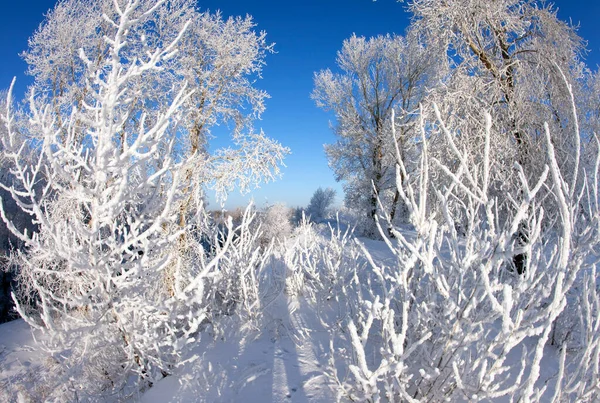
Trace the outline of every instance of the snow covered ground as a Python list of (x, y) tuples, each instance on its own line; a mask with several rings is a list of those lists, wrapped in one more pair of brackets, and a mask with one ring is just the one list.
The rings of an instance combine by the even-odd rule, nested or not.
[(319, 325), (311, 309), (303, 298), (281, 296), (271, 309), (272, 320), (266, 331), (254, 339), (240, 338), (223, 342), (218, 340), (201, 343), (196, 350), (203, 357), (185, 366), (180, 372), (159, 382), (142, 396), (141, 401), (146, 403), (159, 402), (189, 402), (193, 401), (208, 402), (326, 402), (335, 400), (335, 394), (323, 373), (323, 368), (326, 361), (328, 344), (328, 335)]
[(36, 369), (41, 365), (43, 358), (43, 354), (35, 348), (35, 341), (31, 330), (28, 324), (21, 319), (17, 319), (0, 325), (0, 401), (16, 401), (20, 394), (26, 396), (21, 385), (31, 385), (37, 373)]
[[(335, 393), (323, 373), (328, 354), (328, 334), (319, 323), (314, 310), (303, 297), (290, 297), (282, 295), (269, 307), (265, 330), (248, 337), (236, 337), (223, 341), (207, 333), (191, 353), (199, 354), (200, 358), (176, 370), (174, 374), (163, 379), (135, 399), (145, 403), (164, 402), (327, 402), (335, 400)], [(0, 390), (0, 401), (18, 401), (20, 394), (25, 402), (30, 394), (21, 390), (19, 384), (36, 386), (35, 377), (45, 355), (35, 349), (35, 341), (31, 329), (22, 319), (0, 325)]]

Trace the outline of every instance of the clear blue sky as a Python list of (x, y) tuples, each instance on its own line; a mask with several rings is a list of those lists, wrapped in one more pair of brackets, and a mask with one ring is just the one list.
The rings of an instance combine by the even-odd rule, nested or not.
[[(316, 107), (309, 97), (313, 87), (313, 72), (334, 66), (336, 54), (344, 40), (352, 34), (371, 36), (388, 33), (402, 34), (408, 23), (408, 14), (404, 12), (405, 5), (394, 0), (317, 0), (295, 1), (261, 0), (200, 0), (199, 7), (203, 10), (221, 10), (224, 16), (249, 14), (253, 16), (259, 30), (267, 31), (267, 40), (275, 43), (276, 54), (268, 55), (262, 79), (257, 85), (272, 96), (267, 102), (267, 109), (257, 127), (262, 127), (265, 133), (291, 148), (292, 154), (286, 158), (283, 178), (252, 192), (249, 196), (243, 197), (236, 193), (230, 196), (225, 206), (229, 208), (245, 204), (251, 196), (259, 206), (280, 200), (291, 206), (305, 206), (316, 188), (330, 186), (338, 190), (338, 203), (342, 202), (343, 196), (340, 184), (336, 183), (324, 155), (323, 144), (334, 142), (334, 137), (329, 128), (330, 116)], [(17, 55), (27, 47), (27, 39), (42, 21), (45, 12), (55, 4), (54, 0), (4, 1), (0, 21), (0, 46), (3, 55), (0, 67), (0, 89), (8, 87), (13, 77), (17, 76), (16, 94), (23, 94), (29, 80), (24, 74), (27, 65)], [(580, 24), (579, 34), (588, 41), (588, 64), (595, 69), (600, 62), (600, 0), (560, 0), (553, 3), (559, 7), (559, 18)], [(211, 207), (217, 207), (216, 202), (211, 202)]]

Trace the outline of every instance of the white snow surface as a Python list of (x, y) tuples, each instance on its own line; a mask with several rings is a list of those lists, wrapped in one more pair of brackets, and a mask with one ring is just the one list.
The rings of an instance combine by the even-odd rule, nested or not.
[(146, 403), (161, 402), (326, 402), (335, 400), (335, 395), (322, 372), (327, 353), (328, 343), (328, 335), (320, 326), (311, 311), (313, 311), (302, 297), (288, 297), (281, 295), (271, 308), (272, 321), (267, 330), (254, 339), (239, 338), (227, 341), (213, 340), (199, 343), (196, 353), (203, 356), (195, 362), (188, 364), (179, 372), (160, 381), (141, 397), (141, 401)]
[(44, 356), (42, 352), (36, 349), (34, 336), (30, 327), (24, 320), (20, 319), (0, 324), (0, 401), (18, 401), (21, 387), (15, 385), (29, 385), (34, 379), (37, 373), (36, 369), (41, 365)]

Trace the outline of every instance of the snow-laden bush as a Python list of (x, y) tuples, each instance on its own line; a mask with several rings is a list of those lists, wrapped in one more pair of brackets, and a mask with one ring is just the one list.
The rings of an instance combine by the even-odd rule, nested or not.
[[(80, 109), (74, 108), (68, 121), (59, 123), (59, 118), (47, 104), (32, 97), (30, 104), (30, 129), (42, 140), (35, 164), (23, 164), (21, 157), (24, 148), (16, 131), (12, 111), (8, 110), (3, 119), (8, 132), (2, 139), (5, 157), (11, 160), (18, 184), (6, 187), (21, 209), (34, 217), (40, 233), (20, 232), (2, 211), (3, 218), (12, 232), (20, 238), (26, 248), (18, 254), (18, 281), (25, 300), (16, 301), (19, 313), (31, 326), (48, 334), (45, 345), (60, 369), (57, 375), (58, 393), (64, 390), (81, 395), (120, 391), (133, 373), (141, 380), (151, 380), (171, 370), (186, 339), (198, 328), (194, 321), (180, 328), (176, 323), (179, 302), (185, 293), (189, 299), (196, 290), (187, 290), (174, 298), (164, 299), (160, 288), (163, 270), (172, 263), (167, 252), (178, 235), (172, 211), (181, 187), (177, 165), (169, 155), (173, 145), (168, 136), (169, 128), (178, 124), (180, 107), (191, 92), (184, 85), (167, 110), (154, 116), (141, 113), (139, 130), (134, 133), (122, 133), (122, 127), (129, 114), (128, 107), (134, 99), (128, 95), (128, 87), (139, 77), (159, 68), (175, 49), (179, 38), (139, 60), (126, 65), (120, 52), (127, 42), (130, 30), (149, 16), (155, 9), (131, 3), (114, 15), (110, 55), (104, 66), (97, 66), (82, 53), (91, 81), (88, 102)], [(43, 178), (46, 184), (40, 191), (34, 187)], [(114, 141), (120, 135), (122, 142)]]
[(259, 331), (263, 312), (263, 305), (270, 297), (278, 286), (272, 282), (279, 282), (273, 272), (273, 251), (274, 243), (270, 240), (265, 243), (265, 236), (261, 226), (256, 224), (258, 220), (256, 212), (250, 204), (244, 211), (239, 226), (235, 228), (230, 247), (225, 250), (219, 263), (219, 271), (215, 274), (216, 284), (210, 291), (212, 294), (210, 311), (212, 315), (213, 326), (221, 338), (225, 338), (224, 329), (219, 328), (219, 317), (224, 315), (231, 316), (237, 329), (234, 333), (241, 331)]
[[(431, 124), (421, 115), (422, 140), (420, 169), (416, 178), (410, 179), (398, 154), (397, 187), (410, 212), (414, 234), (399, 230), (384, 216), (385, 226), (379, 225), (381, 235), (394, 258), (394, 263), (380, 262), (364, 247), (363, 252), (370, 264), (369, 270), (359, 273), (360, 283), (344, 292), (359, 295), (355, 315), (347, 317), (343, 332), (333, 330), (330, 378), (338, 385), (339, 397), (356, 401), (489, 401), (503, 397), (515, 401), (593, 401), (600, 392), (600, 293), (596, 266), (599, 237), (598, 179), (599, 157), (581, 182), (570, 181), (580, 173), (559, 168), (549, 130), (545, 127), (546, 169), (532, 184), (518, 164), (513, 168), (521, 183), (521, 193), (507, 196), (512, 202), (509, 216), (500, 221), (496, 208), (496, 200), (490, 196), (490, 139), (493, 128), (491, 116), (486, 115), (483, 138), (484, 159), (476, 162), (456, 147), (449, 149), (457, 163), (453, 168), (429, 156), (428, 149), (433, 123), (440, 126), (447, 142), (452, 145), (454, 135), (437, 114)], [(545, 212), (536, 196), (545, 186), (561, 210), (557, 213), (558, 225), (547, 225)], [(438, 187), (431, 183), (430, 171), (434, 165), (449, 178), (449, 185)], [(519, 275), (512, 267), (512, 258), (518, 254), (525, 256), (525, 271)], [(456, 211), (469, 222), (464, 233), (456, 232)], [(563, 311), (576, 316), (567, 329), (561, 329), (565, 322), (558, 319)], [(525, 242), (517, 236), (524, 221), (530, 232)], [(553, 336), (567, 330), (573, 337), (555, 337), (552, 346)], [(541, 369), (553, 362), (550, 373)], [(387, 235), (388, 226), (394, 236), (390, 239)]]
[(281, 242), (288, 237), (289, 237), (292, 231), (291, 216), (291, 210), (283, 203), (277, 203), (267, 207), (258, 218), (261, 233), (261, 242), (263, 245), (267, 245), (272, 242)]
[(352, 308), (357, 304), (348, 301), (355, 299), (353, 295), (348, 295), (347, 291), (352, 288), (351, 284), (358, 284), (359, 280), (357, 274), (363, 270), (367, 262), (361, 256), (360, 250), (354, 241), (353, 233), (350, 227), (343, 230), (339, 220), (335, 227), (330, 224), (326, 227), (316, 225), (305, 217), (294, 232), (290, 242), (286, 243), (281, 253), (287, 270), (286, 281), (286, 293), (290, 296), (304, 296), (315, 303), (315, 309), (319, 310), (327, 305), (329, 301), (335, 302), (336, 307), (340, 312)]
[[(11, 232), (4, 222), (0, 219), (0, 323), (14, 319), (17, 317), (11, 295), (11, 289), (14, 284), (14, 279), (13, 272), (14, 266), (11, 262), (10, 255), (12, 249), (22, 247), (22, 242), (15, 236)], [(16, 202), (12, 198), (10, 192), (0, 186), (0, 199), (2, 199), (6, 216), (20, 231), (34, 232), (36, 228), (32, 221), (32, 217), (28, 214), (20, 209)], [(11, 172), (13, 165), (10, 160), (4, 157), (3, 146), (0, 141), (0, 183), (11, 185), (15, 182), (15, 177)], [(0, 91), (0, 115), (6, 115), (8, 104), (7, 95), (5, 91)], [(21, 154), (23, 163), (30, 163), (30, 156), (36, 157), (34, 152), (26, 147)], [(7, 135), (5, 126), (0, 123), (0, 138)], [(43, 187), (43, 182), (39, 182), (36, 187), (39, 192)]]

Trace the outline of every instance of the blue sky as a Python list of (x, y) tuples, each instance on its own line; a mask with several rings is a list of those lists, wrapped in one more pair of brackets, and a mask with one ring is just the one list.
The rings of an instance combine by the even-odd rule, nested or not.
[[(256, 84), (272, 96), (267, 102), (267, 109), (256, 126), (291, 149), (292, 153), (285, 161), (284, 176), (276, 182), (265, 185), (244, 197), (236, 193), (230, 195), (225, 207), (230, 208), (246, 204), (251, 197), (259, 205), (281, 201), (290, 206), (305, 206), (318, 186), (338, 189), (338, 204), (343, 200), (342, 188), (328, 167), (322, 145), (335, 140), (329, 128), (330, 116), (316, 107), (310, 97), (313, 86), (314, 71), (334, 66), (336, 54), (344, 40), (353, 34), (368, 36), (389, 33), (402, 34), (409, 22), (409, 15), (404, 12), (405, 5), (394, 0), (317, 0), (295, 1), (260, 0), (208, 0), (198, 2), (201, 9), (214, 11), (220, 9), (224, 16), (249, 14), (253, 16), (259, 30), (267, 31), (267, 40), (275, 43), (276, 54), (268, 55), (262, 79)], [(30, 0), (24, 1), (4, 2), (0, 16), (0, 46), (3, 55), (0, 67), (0, 88), (8, 87), (13, 77), (17, 77), (16, 95), (24, 93), (28, 80), (24, 73), (26, 66), (17, 54), (27, 48), (27, 39), (42, 21), (45, 12), (54, 5), (55, 0)], [(596, 0), (562, 0), (553, 2), (559, 9), (559, 17), (580, 25), (579, 34), (588, 41), (588, 64), (595, 68), (600, 62), (600, 31), (597, 24), (600, 19), (600, 3)], [(213, 201), (210, 206), (216, 208), (217, 204)]]

